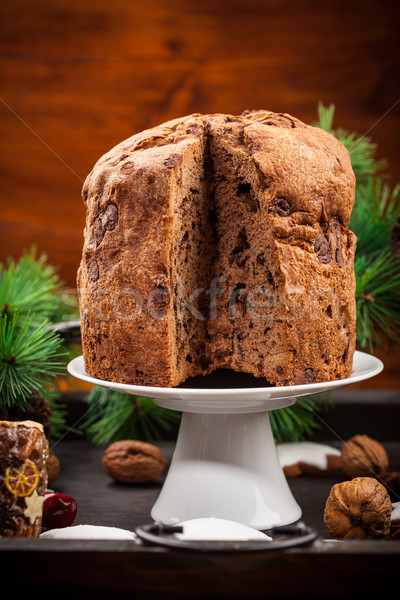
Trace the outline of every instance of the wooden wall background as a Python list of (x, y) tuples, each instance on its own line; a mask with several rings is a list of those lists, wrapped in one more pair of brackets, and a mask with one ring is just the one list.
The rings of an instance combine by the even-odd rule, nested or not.
[[(75, 276), (81, 253), (84, 213), (80, 187), (99, 156), (130, 135), (169, 119), (193, 112), (241, 112), (246, 109), (263, 108), (291, 113), (308, 123), (315, 120), (318, 101), (336, 104), (336, 125), (370, 135), (379, 145), (379, 156), (388, 158), (391, 177), (400, 182), (398, 147), (400, 116), (399, 49), (399, 3), (386, 0), (246, 0), (111, 0), (12, 0), (1, 5), (0, 154), (1, 195), (0, 260), (10, 255), (16, 258), (34, 243), (57, 266), (69, 287), (75, 288)], [(384, 374), (362, 385), (366, 387), (400, 387), (398, 351), (384, 356), (386, 367)]]

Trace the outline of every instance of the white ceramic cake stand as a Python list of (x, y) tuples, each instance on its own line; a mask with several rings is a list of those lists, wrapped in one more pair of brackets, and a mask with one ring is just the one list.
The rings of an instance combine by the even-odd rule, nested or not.
[(151, 516), (156, 522), (166, 525), (173, 525), (180, 522), (201, 517), (212, 517), (235, 521), (260, 530), (291, 524), (299, 519), (302, 513), (290, 490), (279, 461), (269, 419), (269, 411), (279, 409), (294, 404), (298, 397), (329, 391), (370, 378), (381, 372), (383, 365), (379, 359), (365, 353), (355, 352), (352, 375), (346, 379), (329, 382), (280, 387), (217, 388), (213, 389), (191, 388), (163, 388), (131, 385), (106, 381), (91, 377), (85, 371), (83, 357), (77, 357), (69, 363), (68, 370), (71, 375), (90, 383), (140, 396), (152, 398), (158, 405), (182, 412), (180, 429), (171, 463), (160, 494), (151, 511)]

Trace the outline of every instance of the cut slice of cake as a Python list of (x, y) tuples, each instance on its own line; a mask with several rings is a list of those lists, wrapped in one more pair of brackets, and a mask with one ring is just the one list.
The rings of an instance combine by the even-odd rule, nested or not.
[(101, 379), (141, 385), (173, 387), (196, 375), (204, 375), (221, 368), (265, 378), (273, 385), (288, 385), (340, 379), (351, 374), (356, 332), (354, 258), (356, 237), (348, 228), (355, 192), (355, 179), (347, 150), (333, 136), (318, 128), (308, 126), (290, 115), (248, 110), (240, 116), (193, 114), (164, 124), (131, 137), (103, 156), (88, 176), (83, 191), (87, 214), (82, 261), (78, 272), (83, 354), (87, 373)]

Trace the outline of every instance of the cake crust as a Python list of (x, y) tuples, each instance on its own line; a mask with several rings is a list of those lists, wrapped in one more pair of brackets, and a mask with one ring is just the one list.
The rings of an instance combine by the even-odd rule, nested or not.
[(86, 372), (100, 379), (141, 385), (170, 387), (179, 385), (189, 377), (225, 368), (266, 378), (272, 385), (289, 385), (339, 379), (351, 375), (356, 323), (354, 260), (356, 237), (348, 228), (355, 195), (355, 179), (347, 150), (334, 137), (287, 114), (264, 111), (247, 111), (241, 115), (188, 115), (130, 137), (102, 156), (86, 179), (82, 192), (87, 211), (82, 258), (77, 279), (81, 314), (82, 344)]

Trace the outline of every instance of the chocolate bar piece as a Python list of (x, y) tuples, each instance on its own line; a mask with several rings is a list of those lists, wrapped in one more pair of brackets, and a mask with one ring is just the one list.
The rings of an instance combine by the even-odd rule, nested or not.
[(49, 452), (49, 445), (42, 425), (34, 421), (0, 421), (0, 537), (38, 537), (41, 529), (44, 496), (47, 489), (47, 474), (46, 463)]

